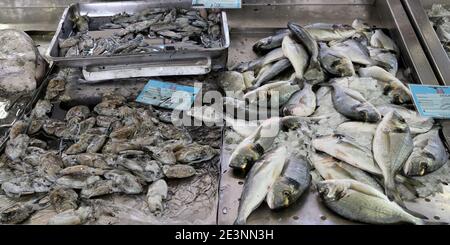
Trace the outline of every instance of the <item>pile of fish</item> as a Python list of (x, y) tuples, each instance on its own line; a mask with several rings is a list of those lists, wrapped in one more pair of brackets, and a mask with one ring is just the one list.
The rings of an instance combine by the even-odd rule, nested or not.
[[(410, 91), (396, 75), (401, 75), (398, 64), (399, 50), (393, 40), (381, 29), (371, 27), (356, 19), (352, 26), (320, 23), (304, 26), (288, 22), (288, 28), (257, 42), (254, 46), (254, 51), (262, 56), (258, 59), (236, 65), (222, 76), (221, 82), (225, 91), (234, 91), (234, 98), (225, 97), (225, 105), (233, 108), (232, 112), (241, 111), (246, 118), (232, 118), (229, 109), (224, 117), (227, 124), (241, 137), (231, 154), (229, 166), (236, 171), (247, 174), (235, 224), (244, 224), (251, 213), (265, 200), (271, 209), (285, 208), (295, 203), (312, 182), (326, 206), (344, 218), (364, 223), (381, 224), (403, 223), (422, 224), (428, 223), (422, 215), (406, 210), (404, 203), (405, 199), (398, 189), (407, 189), (417, 198), (416, 188), (423, 185), (415, 176), (424, 176), (439, 169), (447, 163), (449, 155), (439, 135), (440, 126), (430, 118), (421, 118), (413, 108)], [(262, 116), (272, 109), (281, 113), (268, 119)], [(273, 101), (277, 101), (276, 108), (271, 108)], [(246, 121), (249, 117), (257, 115), (252, 121)], [(285, 137), (296, 132), (297, 137)], [(316, 178), (311, 181), (311, 173), (315, 173)]]
[(432, 23), (441, 42), (449, 57), (450, 59), (450, 5), (442, 4), (433, 4), (431, 9), (428, 11), (428, 15)]
[[(219, 151), (209, 146), (194, 142), (185, 128), (177, 128), (173, 124), (161, 122), (152, 107), (127, 101), (124, 96), (109, 94), (103, 96), (102, 102), (91, 108), (84, 106), (77, 106), (70, 108), (61, 120), (55, 119), (53, 104), (46, 100), (38, 101), (30, 116), (15, 123), (10, 132), (10, 137), (0, 163), (0, 223), (23, 223), (35, 212), (52, 206), (57, 214), (49, 220), (47, 224), (81, 224), (95, 219), (93, 200), (111, 194), (133, 195), (144, 194), (149, 211), (157, 215), (163, 212), (168, 194), (168, 183), (174, 179), (185, 179), (196, 175), (197, 169), (216, 156)], [(9, 207), (4, 204), (13, 202)]]
[[(82, 16), (76, 13), (73, 19), (75, 35), (59, 40), (60, 56), (70, 57), (77, 56), (105, 56), (121, 54), (136, 54), (160, 51), (165, 48), (160, 44), (172, 44), (181, 43), (187, 46), (209, 48), (217, 48), (222, 46), (221, 14), (213, 12), (204, 14), (197, 10), (182, 9), (174, 8), (172, 9), (160, 8), (154, 9), (146, 9), (134, 14), (123, 13), (112, 16), (107, 23), (103, 23), (98, 29), (107, 33), (101, 37), (95, 38), (90, 34), (92, 21), (88, 16)], [(162, 39), (162, 43), (157, 45), (151, 42), (152, 39)]]

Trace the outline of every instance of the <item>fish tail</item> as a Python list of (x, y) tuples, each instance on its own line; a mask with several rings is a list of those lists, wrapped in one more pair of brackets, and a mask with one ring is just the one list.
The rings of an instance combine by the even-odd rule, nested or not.
[(238, 216), (234, 222), (233, 225), (246, 225), (246, 219), (242, 217)]
[(394, 201), (401, 206), (405, 206), (403, 201), (401, 198), (400, 194), (397, 189), (394, 181), (393, 178), (387, 178), (385, 182), (385, 192), (390, 201)]
[(304, 78), (308, 81), (313, 81), (313, 84), (315, 84), (323, 82), (325, 79), (325, 75), (322, 68), (320, 63), (319, 60), (315, 60), (317, 61), (311, 61), (309, 66), (305, 74), (304, 73)]

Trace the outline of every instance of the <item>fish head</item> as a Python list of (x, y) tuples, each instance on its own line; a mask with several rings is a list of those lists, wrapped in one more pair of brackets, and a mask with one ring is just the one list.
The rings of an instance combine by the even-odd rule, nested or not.
[(298, 184), (291, 180), (287, 178), (283, 178), (282, 180), (278, 181), (272, 186), (271, 191), (267, 195), (267, 204), (272, 210), (275, 209), (285, 208), (293, 204), (297, 199), (299, 195)]
[(428, 171), (435, 160), (435, 157), (431, 153), (425, 152), (421, 154), (413, 154), (410, 159), (411, 160), (408, 160), (403, 169), (404, 174), (408, 176), (423, 176), (430, 171)]
[(332, 202), (337, 201), (346, 195), (346, 187), (335, 183), (332, 182), (334, 181), (322, 181), (317, 184), (317, 188), (320, 196), (326, 201), (330, 201)]
[(229, 167), (243, 171), (247, 170), (253, 165), (255, 161), (259, 159), (262, 155), (261, 149), (259, 149), (259, 147), (252, 144), (249, 144), (249, 145), (242, 148), (236, 152), (237, 153), (232, 156)]
[(378, 122), (381, 118), (381, 116), (379, 112), (374, 108), (370, 105), (366, 104), (363, 104), (363, 105), (357, 108), (357, 110), (356, 110), (359, 115), (360, 118), (365, 122)]
[(409, 126), (406, 121), (398, 112), (394, 111), (392, 113), (391, 123), (392, 131), (400, 133), (407, 132), (411, 131), (410, 130)]
[(392, 103), (402, 105), (400, 104), (405, 104), (411, 102), (411, 97), (408, 92), (409, 91), (406, 91), (402, 88), (397, 86), (392, 82), (388, 83), (384, 86), (384, 94), (386, 95), (390, 94), (392, 97)]

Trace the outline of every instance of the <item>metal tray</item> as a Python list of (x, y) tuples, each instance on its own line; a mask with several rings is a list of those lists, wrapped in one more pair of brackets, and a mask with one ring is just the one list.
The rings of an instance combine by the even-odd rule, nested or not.
[[(449, 3), (449, 0), (402, 0), (406, 10), (407, 10), (408, 14), (426, 53), (426, 55), (435, 72), (440, 84), (445, 85), (450, 85), (450, 61), (434, 29), (431, 24), (428, 16), (426, 10), (431, 8), (432, 4)], [(425, 82), (426, 85), (431, 83)]]
[[(191, 61), (201, 59), (205, 60), (201, 64), (200, 74), (205, 74), (212, 70), (224, 68), (227, 61), (227, 53), (230, 42), (227, 17), (225, 12), (221, 13), (222, 20), (221, 23), (223, 38), (222, 48), (192, 48), (180, 50), (174, 49), (167, 45), (165, 51), (152, 52), (144, 54), (117, 55), (105, 56), (69, 57), (59, 57), (58, 38), (68, 38), (73, 32), (73, 23), (70, 18), (76, 13), (82, 15), (86, 15), (95, 21), (101, 22), (102, 17), (112, 16), (122, 12), (135, 13), (139, 10), (146, 8), (169, 7), (177, 7), (190, 8), (190, 1), (177, 1), (173, 0), (165, 1), (156, 0), (152, 1), (122, 1), (118, 2), (84, 3), (73, 4), (66, 8), (58, 25), (58, 28), (46, 53), (46, 57), (51, 61), (60, 66), (77, 67), (95, 67), (121, 65), (121, 64), (164, 63), (164, 67), (169, 63), (174, 61), (178, 63), (183, 62), (190, 65), (195, 64)], [(204, 63), (211, 64), (206, 70)]]
[[(256, 58), (251, 47), (257, 40), (272, 35), (274, 31), (285, 27), (288, 21), (294, 21), (303, 24), (318, 22), (338, 23), (351, 24), (355, 18), (359, 18), (373, 25), (390, 30), (391, 37), (393, 37), (401, 49), (402, 58), (400, 62), (403, 69), (410, 68), (412, 77), (411, 83), (438, 82), (428, 61), (423, 58), (425, 54), (402, 6), (400, 1), (396, 0), (359, 1), (343, 0), (331, 3), (323, 0), (291, 0), (279, 1), (275, 4), (271, 1), (246, 0), (242, 10), (232, 10), (228, 11), (230, 22), (230, 33), (231, 39), (229, 67), (239, 62)], [(264, 203), (250, 216), (247, 223), (251, 225), (347, 225), (355, 223), (342, 218), (333, 213), (322, 204), (316, 192), (311, 188), (297, 203), (287, 209), (276, 212), (271, 211)], [(222, 175), (219, 193), (218, 224), (223, 225), (233, 224), (236, 217), (244, 180), (233, 173), (228, 165), (230, 154), (229, 145), (224, 141), (221, 159)], [(420, 199), (418, 203), (407, 203), (408, 207), (424, 214), (428, 217), (438, 216), (442, 218), (449, 217), (450, 206), (445, 203), (449, 195), (445, 197), (439, 196), (426, 201)]]

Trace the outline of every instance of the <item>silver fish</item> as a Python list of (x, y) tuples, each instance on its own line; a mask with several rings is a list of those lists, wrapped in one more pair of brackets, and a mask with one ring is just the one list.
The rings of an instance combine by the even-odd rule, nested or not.
[(372, 148), (373, 138), (375, 134), (378, 125), (373, 123), (355, 122), (345, 122), (337, 127), (335, 131), (336, 134), (341, 135), (345, 135), (349, 136), (354, 139), (358, 139), (358, 143), (367, 148), (370, 149)]
[(386, 83), (385, 88), (386, 93), (392, 94), (394, 102), (397, 104), (403, 104), (408, 103), (412, 101), (412, 96), (410, 90), (398, 79), (393, 75), (387, 71), (380, 67), (374, 66), (366, 68), (359, 68), (359, 75), (362, 77), (371, 77), (380, 81)]
[(275, 209), (286, 208), (294, 204), (307, 189), (308, 189), (311, 182), (310, 167), (308, 162), (305, 157), (290, 156), (286, 164), (280, 177), (279, 176), (273, 185), (272, 185), (267, 194), (266, 201), (270, 209), (274, 210)]
[(384, 179), (385, 194), (392, 200), (400, 201), (400, 198), (396, 189), (394, 178), (401, 169), (413, 150), (413, 141), (410, 130), (405, 120), (396, 112), (389, 112), (383, 119), (378, 127), (374, 137), (373, 148), (373, 153), (375, 161), (382, 171)]
[(351, 38), (357, 31), (350, 26), (346, 25), (335, 24), (319, 23), (308, 25), (304, 27), (317, 42), (327, 42), (335, 40), (341, 40)]
[(355, 70), (352, 62), (349, 57), (345, 54), (331, 49), (324, 43), (320, 43), (320, 49), (319, 56), (322, 64), (325, 69), (330, 73), (334, 75), (339, 77), (354, 76), (355, 74)]
[(250, 104), (254, 104), (265, 105), (266, 107), (270, 107), (274, 106), (278, 108), (289, 100), (294, 93), (301, 89), (297, 84), (292, 84), (291, 81), (282, 81), (274, 83), (267, 84), (245, 94), (244, 99)]
[(317, 150), (325, 153), (349, 164), (360, 169), (375, 175), (381, 175), (382, 173), (380, 168), (375, 162), (370, 148), (367, 148), (358, 144), (356, 140), (344, 135), (332, 135), (330, 136), (326, 136), (315, 139), (312, 140), (312, 146)]
[(287, 159), (288, 152), (286, 146), (282, 146), (265, 155), (264, 158), (257, 162), (252, 168), (247, 176), (241, 196), (238, 210), (238, 214), (234, 224), (239, 225), (244, 225), (246, 222), (248, 217), (255, 209), (259, 207), (266, 197), (268, 191), (275, 182), (282, 172)]
[(229, 165), (232, 168), (237, 169), (243, 171), (248, 171), (252, 167), (254, 163), (262, 157), (271, 147), (280, 130), (280, 118), (271, 118), (262, 123), (254, 133), (248, 137), (243, 140), (236, 148), (233, 152), (230, 158)]
[(311, 158), (311, 162), (314, 167), (319, 173), (324, 180), (329, 180), (348, 179), (355, 180), (368, 185), (376, 189), (381, 192), (385, 191), (380, 184), (371, 176), (365, 172), (344, 162), (338, 160), (326, 154), (322, 153), (312, 153)]
[(296, 43), (291, 37), (287, 36), (283, 39), (282, 45), (282, 49), (285, 57), (287, 57), (294, 68), (296, 77), (298, 79), (303, 79), (306, 69), (308, 66), (310, 58), (304, 47), (300, 44)]
[(439, 129), (434, 129), (427, 133), (419, 135), (414, 138), (414, 148), (413, 152), (406, 162), (403, 169), (403, 173), (408, 176), (422, 176), (429, 173), (433, 172), (437, 170), (445, 164), (446, 164), (449, 159), (449, 155), (446, 148), (443, 143), (439, 135)]
[(276, 48), (265, 55), (255, 60), (248, 62), (241, 63), (235, 66), (232, 70), (239, 71), (239, 72), (254, 71), (259, 69), (271, 63), (273, 63), (285, 58), (282, 48)]
[(310, 35), (308, 31), (299, 25), (289, 22), (288, 27), (291, 32), (294, 39), (298, 42), (304, 45), (308, 51), (310, 56), (309, 65), (304, 75), (304, 77), (307, 81), (311, 81), (315, 83), (321, 82), (325, 80), (325, 75), (322, 69), (319, 59), (319, 49), (316, 40)]
[(359, 121), (368, 122), (378, 122), (381, 118), (381, 116), (377, 109), (371, 104), (359, 93), (350, 89), (346, 89), (338, 85), (333, 81), (329, 84), (333, 89), (332, 93), (332, 97), (333, 103), (338, 112), (339, 112), (350, 119)]
[(330, 49), (343, 53), (354, 63), (369, 66), (375, 65), (375, 62), (370, 58), (370, 54), (368, 49), (360, 43), (352, 39), (349, 39), (343, 42), (338, 42), (330, 47)]
[(389, 37), (381, 30), (375, 30), (375, 32), (372, 37), (370, 41), (371, 46), (377, 48), (381, 48), (387, 50), (392, 51), (398, 54), (399, 54), (399, 50), (397, 46), (393, 40)]
[(386, 224), (409, 223), (419, 225), (423, 225), (427, 223), (422, 219), (414, 216), (405, 211), (397, 204), (391, 201), (381, 192), (370, 186), (354, 180), (326, 180), (328, 181), (319, 182), (317, 185), (318, 190), (322, 199), (329, 208), (338, 214), (348, 219), (360, 222), (372, 224)]
[(261, 69), (261, 70), (256, 78), (255, 83), (252, 88), (257, 88), (265, 84), (287, 69), (292, 66), (290, 61), (287, 59), (282, 59), (272, 64), (267, 65)]
[(271, 50), (277, 48), (281, 47), (284, 37), (290, 35), (290, 31), (286, 29), (277, 34), (273, 36), (267, 37), (260, 40), (253, 45), (253, 51), (257, 53), (263, 53)]
[(410, 110), (400, 106), (392, 105), (381, 105), (383, 106), (378, 106), (377, 108), (383, 116), (385, 116), (389, 113), (394, 111), (400, 115), (404, 118), (410, 129), (412, 134), (422, 134), (427, 132), (431, 130), (435, 122), (432, 118), (425, 118), (420, 116), (417, 111)]
[(398, 71), (398, 66), (399, 68), (398, 61), (396, 55), (389, 51), (383, 49), (375, 48), (368, 47), (370, 53), (370, 57), (375, 61), (377, 61), (380, 66), (385, 69), (393, 75), (396, 76)]
[(312, 89), (312, 85), (305, 81), (303, 89), (294, 93), (287, 103), (283, 106), (282, 111), (284, 116), (300, 116), (307, 117), (311, 115), (315, 112), (317, 104), (316, 103), (316, 95)]

